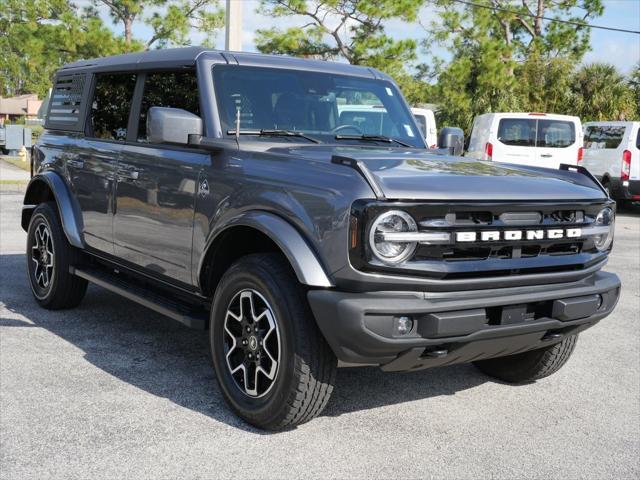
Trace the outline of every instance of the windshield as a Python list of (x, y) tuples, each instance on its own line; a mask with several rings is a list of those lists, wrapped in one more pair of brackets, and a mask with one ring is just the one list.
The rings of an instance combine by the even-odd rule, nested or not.
[[(240, 131), (281, 130), (300, 132), (326, 143), (360, 143), (359, 135), (388, 137), (419, 148), (424, 148), (424, 143), (396, 87), (390, 82), (365, 78), (294, 70), (241, 66), (228, 66), (218, 65), (213, 68), (213, 77), (222, 130), (224, 135), (233, 135), (236, 128), (236, 115), (240, 111)], [(278, 141), (300, 141), (300, 137), (281, 137)], [(251, 136), (252, 139), (274, 141), (273, 137)]]

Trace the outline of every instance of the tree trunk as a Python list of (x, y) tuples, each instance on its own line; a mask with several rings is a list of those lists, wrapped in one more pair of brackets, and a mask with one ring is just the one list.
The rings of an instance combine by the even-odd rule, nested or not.
[(534, 25), (534, 30), (537, 38), (542, 34), (542, 24), (543, 20), (542, 17), (544, 16), (545, 8), (545, 0), (538, 0), (535, 20)]
[(133, 16), (127, 14), (124, 18), (123, 23), (124, 21), (124, 27), (125, 41), (127, 48), (127, 50), (130, 50), (130, 48), (132, 40), (132, 32)]

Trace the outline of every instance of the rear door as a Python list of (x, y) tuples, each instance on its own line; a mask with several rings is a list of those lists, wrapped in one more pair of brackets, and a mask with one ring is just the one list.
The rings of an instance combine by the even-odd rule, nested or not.
[(517, 164), (532, 165), (536, 164), (535, 144), (536, 138), (536, 119), (532, 118), (520, 117), (522, 118), (499, 118), (497, 129), (496, 141), (492, 142), (492, 160), (500, 162), (505, 162)]
[(116, 211), (114, 229), (116, 255), (147, 271), (163, 275), (183, 283), (191, 284), (191, 255), (194, 212), (199, 173), (210, 161), (210, 155), (186, 146), (159, 144), (151, 144), (147, 136), (147, 112), (152, 106), (180, 108), (200, 116), (200, 109), (195, 69), (176, 72), (167, 71), (142, 74), (137, 87), (136, 100), (130, 122), (131, 136), (123, 148), (117, 168)]
[(585, 129), (583, 160), (582, 165), (595, 175), (601, 179), (605, 176), (612, 178), (620, 176), (621, 161), (624, 148), (623, 140), (626, 128), (624, 124), (588, 124)]
[(578, 150), (581, 137), (581, 133), (574, 122), (570, 120), (550, 119), (539, 118), (537, 121), (536, 134), (535, 165), (537, 166), (557, 169), (562, 163), (575, 165), (577, 162)]
[[(127, 135), (127, 127), (130, 107), (136, 82), (136, 74), (123, 73), (113, 74), (107, 73), (96, 75), (94, 79), (93, 95), (88, 108), (87, 124), (85, 128), (85, 138), (78, 141), (77, 147), (66, 152), (66, 165), (73, 188), (82, 212), (84, 238), (87, 245), (92, 248), (113, 255), (113, 219), (115, 171), (118, 158)], [(57, 105), (54, 96), (52, 109)]]

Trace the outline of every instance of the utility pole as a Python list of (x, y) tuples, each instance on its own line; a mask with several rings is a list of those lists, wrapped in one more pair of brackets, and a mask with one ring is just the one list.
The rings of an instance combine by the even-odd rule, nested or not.
[(225, 50), (240, 51), (242, 50), (242, 20), (243, 0), (226, 0), (226, 17), (225, 40)]

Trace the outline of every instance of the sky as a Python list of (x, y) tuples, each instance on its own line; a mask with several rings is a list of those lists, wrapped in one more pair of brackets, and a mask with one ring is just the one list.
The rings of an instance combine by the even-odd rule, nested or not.
[[(620, 71), (626, 74), (640, 61), (640, 35), (592, 29), (591, 40), (591, 50), (585, 55), (583, 63), (598, 62), (606, 62), (614, 64)], [(605, 7), (604, 14), (591, 22), (591, 24), (640, 31), (640, 0), (603, 0)], [(274, 26), (283, 28), (290, 24), (301, 25), (301, 22), (290, 23), (292, 19), (277, 19), (266, 17), (255, 12), (260, 0), (242, 0), (244, 4), (243, 13), (243, 50), (255, 52), (254, 33), (256, 29)], [(395, 38), (425, 38), (425, 33), (419, 23), (410, 24), (400, 21), (392, 21), (385, 24), (386, 31)], [(135, 24), (134, 34), (145, 41), (151, 36), (151, 30), (145, 24)], [(429, 8), (424, 8), (420, 13), (420, 22), (426, 25), (435, 19), (436, 12)], [(105, 7), (101, 11), (103, 17), (116, 33), (122, 34), (122, 25), (113, 25), (109, 18)], [(216, 38), (216, 48), (224, 49), (224, 31), (220, 31)], [(446, 60), (448, 55), (444, 49), (436, 46), (431, 51)], [(192, 44), (199, 44), (199, 35), (195, 31), (192, 35)], [(430, 57), (423, 55), (421, 60), (429, 63)], [(224, 5), (225, 0), (219, 0)]]

